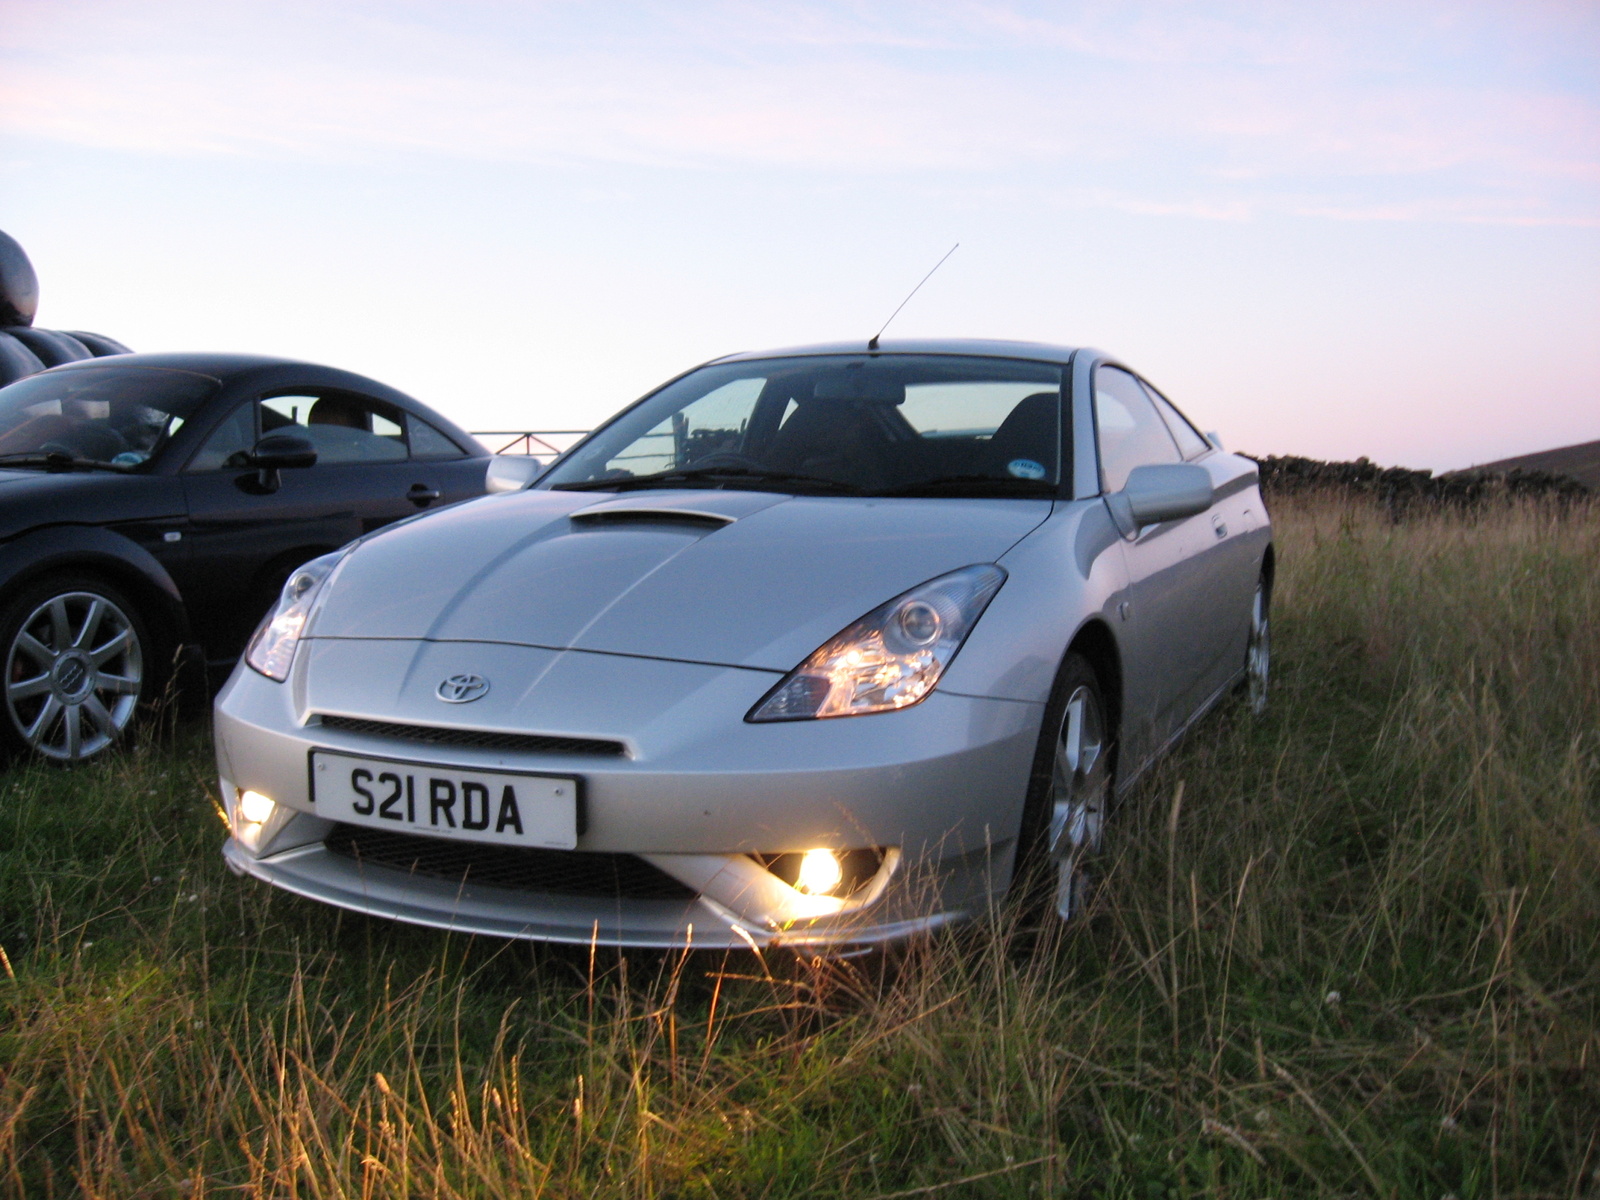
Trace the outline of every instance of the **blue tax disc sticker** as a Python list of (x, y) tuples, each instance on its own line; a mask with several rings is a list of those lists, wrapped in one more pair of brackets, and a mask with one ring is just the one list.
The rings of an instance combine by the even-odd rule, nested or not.
[(1045, 478), (1046, 470), (1044, 466), (1033, 460), (1022, 458), (1017, 458), (1008, 463), (1007, 468), (1010, 475), (1019, 479), (1038, 480)]

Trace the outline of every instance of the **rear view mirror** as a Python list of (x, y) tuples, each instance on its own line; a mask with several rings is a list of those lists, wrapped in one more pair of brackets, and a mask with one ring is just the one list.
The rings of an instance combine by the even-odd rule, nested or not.
[(1132, 536), (1145, 526), (1195, 515), (1209, 509), (1214, 498), (1211, 476), (1204, 467), (1194, 464), (1152, 464), (1134, 468), (1129, 474), (1124, 489), (1106, 498), (1119, 527), (1126, 536)]
[(521, 455), (495, 455), (490, 458), (486, 473), (485, 490), (489, 493), (515, 492), (527, 488), (545, 471), (545, 465), (535, 458)]
[(249, 465), (263, 471), (280, 469), (303, 468), (315, 465), (318, 452), (308, 439), (300, 435), (288, 433), (271, 433), (262, 437), (250, 453), (248, 460)]

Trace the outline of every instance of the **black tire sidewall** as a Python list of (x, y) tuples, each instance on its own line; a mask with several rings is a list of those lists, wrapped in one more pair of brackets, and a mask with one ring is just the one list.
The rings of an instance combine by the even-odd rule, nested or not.
[[(111, 745), (79, 763), (94, 761), (130, 741), (159, 691), (164, 676), (160, 652), (140, 606), (114, 584), (88, 573), (53, 573), (24, 583), (0, 608), (0, 673), (6, 670), (15, 640), (24, 621), (51, 597), (76, 592), (92, 593), (114, 605), (129, 619), (139, 644), (143, 677), (134, 720)], [(33, 750), (15, 723), (9, 704), (0, 698), (0, 756), (11, 758), (31, 757), (34, 761), (66, 767), (80, 764), (50, 758)]]

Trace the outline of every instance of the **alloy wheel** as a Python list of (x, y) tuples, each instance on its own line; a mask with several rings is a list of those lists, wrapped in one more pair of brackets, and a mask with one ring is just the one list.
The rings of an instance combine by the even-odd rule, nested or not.
[(1267, 593), (1263, 583), (1258, 583), (1253, 597), (1250, 629), (1246, 655), (1246, 686), (1249, 711), (1254, 715), (1262, 715), (1267, 708), (1270, 670), (1270, 618)]
[(135, 623), (117, 603), (91, 591), (65, 591), (43, 600), (22, 623), (6, 648), (5, 677), (6, 711), (16, 731), (32, 750), (49, 759), (67, 763), (84, 761), (109, 747), (132, 723), (144, 684), (143, 650)]
[(1048, 839), (1049, 855), (1056, 868), (1056, 912), (1063, 920), (1076, 917), (1085, 905), (1088, 880), (1084, 867), (1084, 858), (1100, 849), (1105, 813), (1109, 799), (1110, 761), (1105, 720), (1100, 698), (1092, 687), (1081, 683), (1067, 699), (1054, 759), (1051, 820)]

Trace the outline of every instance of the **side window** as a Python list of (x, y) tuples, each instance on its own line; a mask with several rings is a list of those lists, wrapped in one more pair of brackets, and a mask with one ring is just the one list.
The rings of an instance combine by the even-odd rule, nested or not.
[(1128, 475), (1135, 466), (1182, 462), (1176, 443), (1138, 380), (1123, 370), (1100, 366), (1095, 376), (1095, 405), (1100, 444), (1100, 456), (1105, 488), (1109, 492), (1119, 491), (1125, 486)]
[(317, 395), (296, 393), (268, 397), (261, 401), (262, 434), (280, 430), (304, 435), (318, 451), (318, 466), (401, 461), (408, 458), (401, 411), (380, 401), (343, 393)]
[(190, 472), (207, 471), (244, 467), (244, 459), (255, 443), (255, 405), (250, 401), (237, 406), (210, 436), (191, 460), (186, 469)]
[(414, 415), (407, 413), (405, 417), (412, 459), (446, 460), (466, 457), (466, 453), (444, 434)]
[(1151, 397), (1177, 443), (1185, 460), (1192, 460), (1211, 450), (1212, 446), (1168, 400), (1146, 383), (1144, 388)]

